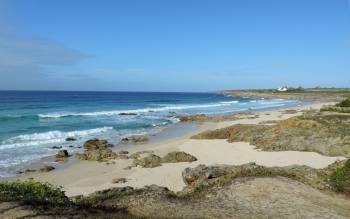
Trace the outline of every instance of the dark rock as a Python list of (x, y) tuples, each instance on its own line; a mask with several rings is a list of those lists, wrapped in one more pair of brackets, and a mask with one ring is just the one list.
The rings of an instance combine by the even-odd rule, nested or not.
[(126, 116), (137, 115), (137, 113), (119, 113), (118, 115)]
[(182, 152), (171, 152), (166, 155), (162, 158), (162, 163), (169, 163), (186, 162), (192, 162), (197, 160), (197, 158), (187, 153), (180, 151)]
[(61, 149), (63, 147), (61, 146), (53, 146), (52, 149)]
[(73, 137), (68, 137), (64, 140), (69, 141), (76, 141), (77, 139)]
[(156, 167), (161, 166), (161, 158), (159, 156), (152, 154), (151, 154), (146, 157), (139, 159), (135, 159), (133, 163), (136, 166), (140, 166), (146, 168), (152, 168)]

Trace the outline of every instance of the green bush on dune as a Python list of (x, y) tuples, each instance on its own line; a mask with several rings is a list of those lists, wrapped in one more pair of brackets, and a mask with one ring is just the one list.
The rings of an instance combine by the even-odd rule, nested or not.
[(341, 107), (350, 107), (350, 98), (348, 98), (336, 104), (336, 106)]
[(348, 159), (345, 163), (345, 165), (336, 169), (331, 175), (329, 179), (329, 182), (331, 186), (334, 189), (339, 192), (350, 193), (350, 159)]
[(20, 201), (32, 204), (41, 205), (47, 205), (58, 206), (69, 205), (71, 202), (65, 194), (59, 187), (55, 187), (47, 183), (38, 182), (33, 180), (27, 180), (25, 181), (8, 181), (0, 182), (0, 201)]

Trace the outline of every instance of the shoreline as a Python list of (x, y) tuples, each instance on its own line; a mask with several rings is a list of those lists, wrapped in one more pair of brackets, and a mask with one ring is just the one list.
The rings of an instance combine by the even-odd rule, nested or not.
[[(187, 135), (190, 133), (194, 134), (196, 130), (200, 130), (201, 126), (198, 122), (177, 122), (164, 127), (159, 129), (159, 132), (154, 133), (141, 134), (149, 138), (149, 144), (156, 144), (162, 141), (174, 140), (180, 137)], [(66, 162), (55, 162), (55, 154), (51, 154), (53, 155), (41, 157), (39, 160), (30, 161), (26, 164), (19, 165), (18, 167), (12, 168), (14, 175), (4, 176), (0, 176), (0, 180), (10, 180), (14, 179), (21, 178), (21, 176), (14, 173), (19, 170), (32, 169), (38, 169), (44, 166), (51, 166), (57, 169), (61, 169), (62, 167), (67, 165)], [(292, 108), (297, 106), (301, 106), (310, 104), (310, 101), (302, 101), (294, 106), (277, 106), (265, 109), (266, 108), (256, 109), (248, 109), (244, 111), (232, 112), (224, 115), (238, 115), (248, 113), (262, 112), (272, 110), (279, 110)], [(113, 151), (126, 150), (130, 150), (137, 145), (119, 142), (111, 142), (114, 144)], [(61, 148), (68, 150), (69, 154), (74, 156), (75, 154), (83, 151), (83, 149), (76, 149), (81, 147), (82, 142), (77, 144), (73, 141), (74, 149), (73, 153), (70, 152), (70, 148), (66, 147)], [(214, 117), (218, 117), (222, 114), (211, 114), (207, 116)], [(177, 119), (184, 115), (178, 114), (173, 116)], [(133, 136), (135, 134), (129, 134), (123, 137)], [(54, 152), (56, 153), (61, 149), (58, 149)], [(71, 159), (69, 159), (68, 163), (71, 163)], [(67, 142), (62, 143), (66, 144)], [(88, 140), (89, 138), (85, 139)]]
[[(314, 152), (285, 151), (281, 152), (267, 152), (257, 150), (246, 142), (229, 143), (225, 140), (196, 140), (190, 139), (191, 136), (204, 131), (217, 129), (236, 124), (257, 124), (261, 122), (275, 120), (283, 120), (293, 116), (300, 115), (302, 110), (318, 109), (327, 103), (312, 103), (314, 102), (296, 106), (256, 111), (252, 113), (258, 117), (254, 118), (244, 117), (234, 121), (212, 122), (201, 122), (196, 130), (188, 131), (174, 138), (164, 139), (160, 141), (139, 145), (134, 145), (125, 149), (132, 153), (142, 151), (152, 151), (159, 156), (163, 156), (169, 152), (176, 151), (183, 151), (197, 157), (197, 161), (190, 163), (185, 162), (181, 163), (168, 163), (156, 168), (147, 168), (135, 167), (128, 170), (124, 169), (132, 164), (132, 159), (120, 160), (115, 160), (113, 164), (108, 165), (93, 161), (75, 161), (75, 158), (53, 171), (45, 173), (34, 173), (16, 177), (18, 179), (22, 179), (33, 178), (37, 180), (51, 183), (58, 186), (62, 186), (68, 196), (85, 195), (98, 191), (114, 187), (118, 187), (131, 186), (136, 188), (140, 188), (147, 185), (155, 184), (159, 186), (164, 186), (175, 192), (180, 191), (185, 187), (181, 173), (185, 168), (197, 166), (201, 164), (210, 165), (237, 165), (254, 162), (260, 165), (271, 166), (307, 165), (316, 168), (323, 168), (336, 161), (346, 159), (342, 157), (327, 157)], [(125, 178), (127, 182), (115, 184), (111, 181), (116, 178)], [(290, 114), (284, 112), (287, 110), (297, 110), (298, 112)], [(175, 131), (170, 129), (170, 132)]]

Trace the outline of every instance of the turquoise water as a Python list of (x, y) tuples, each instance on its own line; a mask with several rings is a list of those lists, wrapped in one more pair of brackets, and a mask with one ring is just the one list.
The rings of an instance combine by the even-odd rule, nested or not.
[[(113, 144), (117, 144), (122, 137), (132, 134), (145, 134), (156, 133), (172, 124), (177, 123), (178, 119), (173, 115), (194, 114), (202, 113), (209, 114), (226, 114), (230, 113), (296, 105), (301, 102), (290, 100), (275, 100), (243, 98), (212, 93), (153, 93), (131, 92), (50, 92), (28, 91), (0, 91), (0, 176), (8, 176), (12, 174), (20, 167), (37, 161), (41, 158), (55, 154), (56, 150), (52, 149), (53, 145), (68, 148), (71, 153), (82, 150), (76, 147), (71, 149), (70, 145), (80, 146), (85, 140), (95, 137), (107, 139)], [(70, 142), (64, 141), (68, 137), (74, 137), (78, 141)]]

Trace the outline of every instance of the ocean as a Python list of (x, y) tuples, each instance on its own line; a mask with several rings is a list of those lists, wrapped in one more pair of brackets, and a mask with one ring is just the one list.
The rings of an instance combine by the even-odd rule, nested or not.
[[(0, 177), (14, 176), (16, 170), (39, 160), (45, 157), (54, 155), (57, 151), (52, 146), (60, 146), (64, 149), (68, 149), (72, 153), (82, 150), (78, 146), (88, 139), (95, 138), (106, 139), (116, 145), (123, 137), (133, 134), (154, 134), (180, 121), (174, 115), (185, 115), (202, 113), (211, 115), (232, 113), (298, 105), (300, 101), (275, 99), (256, 99), (244, 98), (213, 93), (182, 93), (138, 92), (67, 92), (45, 91), (0, 91)], [(66, 137), (73, 137), (78, 141), (67, 142)]]

